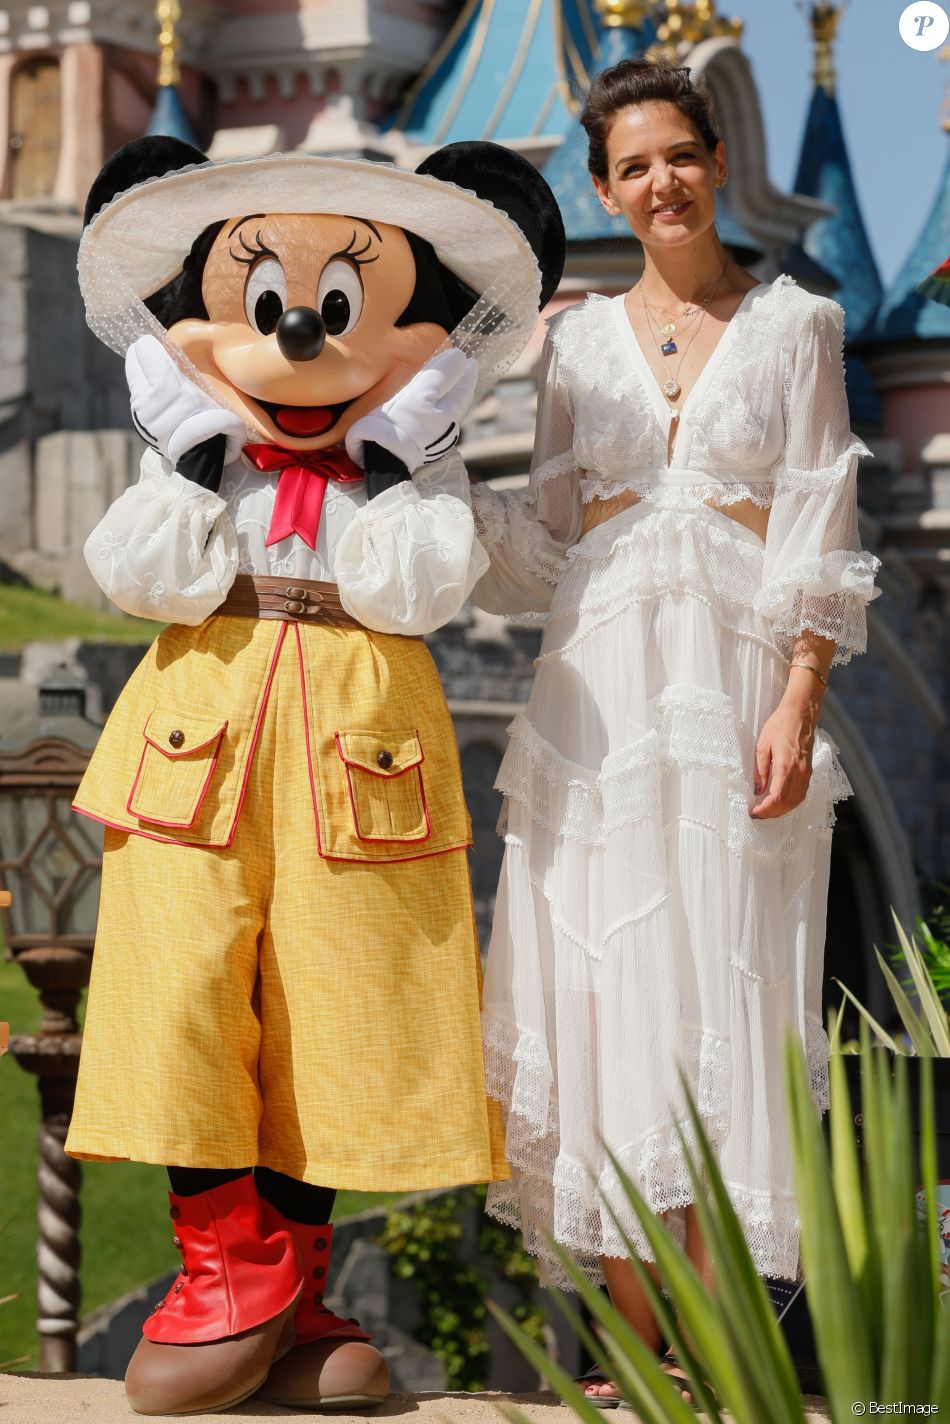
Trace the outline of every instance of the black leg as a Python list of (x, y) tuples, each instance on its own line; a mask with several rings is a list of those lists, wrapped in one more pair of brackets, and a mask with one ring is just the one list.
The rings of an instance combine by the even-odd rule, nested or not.
[(172, 1192), (177, 1195), (186, 1197), (195, 1196), (244, 1177), (250, 1173), (250, 1168), (228, 1170), (183, 1168), (169, 1166), (167, 1170)]
[(287, 1220), (304, 1225), (317, 1226), (329, 1224), (336, 1195), (335, 1189), (307, 1184), (265, 1167), (258, 1167), (255, 1171), (255, 1178), (260, 1196), (278, 1210)]

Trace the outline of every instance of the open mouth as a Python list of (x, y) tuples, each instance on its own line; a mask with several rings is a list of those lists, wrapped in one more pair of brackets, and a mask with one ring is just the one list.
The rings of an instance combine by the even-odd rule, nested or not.
[(664, 217), (665, 216), (675, 217), (680, 216), (688, 209), (691, 204), (691, 200), (685, 199), (677, 202), (666, 204), (656, 207), (652, 210), (654, 216)]
[(334, 426), (344, 412), (353, 403), (352, 399), (330, 405), (312, 406), (298, 406), (260, 400), (256, 401), (277, 429), (286, 435), (297, 438), (314, 438), (324, 434)]

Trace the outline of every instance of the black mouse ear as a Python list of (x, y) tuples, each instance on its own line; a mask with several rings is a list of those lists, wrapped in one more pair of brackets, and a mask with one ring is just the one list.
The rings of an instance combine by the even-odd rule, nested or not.
[(158, 177), (175, 170), (209, 162), (203, 152), (192, 145), (176, 138), (161, 136), (146, 136), (127, 143), (109, 158), (92, 184), (85, 206), (83, 222), (85, 226), (117, 195), (150, 178)]
[(416, 171), (473, 191), (506, 213), (522, 232), (536, 255), (542, 275), (540, 306), (545, 306), (556, 290), (563, 271), (566, 239), (562, 217), (551, 189), (534, 165), (512, 150), (488, 141), (465, 141), (451, 144), (431, 154)]

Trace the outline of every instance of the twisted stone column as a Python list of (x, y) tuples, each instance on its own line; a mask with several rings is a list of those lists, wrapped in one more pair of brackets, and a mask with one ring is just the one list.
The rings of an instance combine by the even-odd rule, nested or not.
[(76, 1346), (80, 1301), (80, 1193), (82, 1174), (80, 1163), (66, 1156), (64, 1146), (73, 1104), (81, 1041), (75, 1014), (81, 990), (88, 980), (89, 956), (78, 951), (60, 948), (27, 950), (17, 958), (39, 992), (45, 1015), (38, 1035), (14, 1035), (10, 1048), (19, 1065), (37, 1077), (41, 1104), (41, 1121), (38, 1133), (38, 1328), (41, 1342), (40, 1369), (45, 1372), (68, 1372), (76, 1369)]

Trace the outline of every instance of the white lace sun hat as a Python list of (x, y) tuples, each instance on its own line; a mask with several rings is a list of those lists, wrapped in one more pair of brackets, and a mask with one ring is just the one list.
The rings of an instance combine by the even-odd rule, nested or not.
[[(320, 213), (358, 217), (407, 229), (430, 243), (440, 261), (479, 295), (478, 303), (451, 334), (451, 342), (479, 362), (479, 396), (504, 374), (527, 344), (536, 325), (542, 292), (552, 287), (551, 253), (559, 246), (548, 214), (545, 234), (533, 234), (547, 268), (543, 275), (532, 243), (508, 213), (474, 191), (426, 171), (415, 172), (362, 160), (292, 154), (218, 163), (194, 162), (136, 183), (108, 199), (87, 221), (78, 253), (79, 282), (90, 327), (109, 347), (123, 355), (135, 339), (149, 332), (167, 344), (167, 334), (143, 302), (178, 274), (196, 239), (210, 224), (259, 212)], [(525, 160), (493, 144), (454, 145), (432, 156), (422, 168), (457, 150), (491, 150), (504, 155), (501, 163), (509, 187), (513, 187), (510, 164), (530, 170), (528, 187), (545, 182)], [(513, 200), (531, 222), (524, 191)], [(563, 262), (563, 231), (560, 227), (560, 255)], [(450, 162), (447, 172), (464, 171)]]

